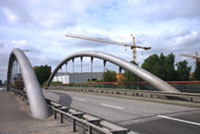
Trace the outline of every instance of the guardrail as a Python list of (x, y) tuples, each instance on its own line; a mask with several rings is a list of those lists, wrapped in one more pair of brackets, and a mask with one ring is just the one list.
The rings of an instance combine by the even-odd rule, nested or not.
[(106, 134), (127, 134), (130, 130), (126, 128), (120, 126), (107, 121), (101, 119), (97, 117), (87, 114), (84, 113), (68, 107), (63, 106), (60, 104), (54, 102), (50, 102), (52, 108), (54, 112), (54, 119), (57, 119), (57, 113), (60, 113), (60, 122), (63, 123), (64, 116), (66, 116), (72, 119), (73, 121), (73, 132), (76, 132), (76, 122), (80, 122), (82, 124), (86, 125), (88, 128), (88, 133), (91, 134), (93, 133), (93, 130), (95, 130), (101, 133)]
[[(62, 84), (61, 82), (59, 83), (51, 83), (51, 87), (53, 85), (65, 86), (72, 87), (85, 87), (102, 88), (106, 88), (123, 89), (128, 89), (135, 90), (133, 89), (147, 90), (156, 91), (156, 88), (150, 85), (145, 81), (138, 81), (130, 82), (126, 82), (120, 81), (122, 82), (84, 82), (74, 83)], [(177, 89), (181, 92), (194, 93), (200, 93), (200, 81), (164, 81), (166, 82), (172, 86)]]
[[(54, 115), (54, 119), (57, 119), (57, 113), (61, 114), (60, 115), (60, 123), (64, 123), (64, 117), (68, 117), (68, 118), (72, 119), (73, 128), (73, 132), (77, 132), (77, 122), (78, 122), (82, 125), (86, 126), (87, 128), (88, 133), (91, 134), (93, 133), (93, 131), (99, 132), (105, 134), (131, 134), (135, 133), (129, 129), (126, 128), (110, 122), (94, 116), (72, 108), (64, 106), (51, 100), (47, 98), (46, 99), (48, 106), (52, 108)], [(25, 98), (27, 98), (25, 91), (21, 90), (12, 89), (10, 90)]]
[(144, 97), (151, 98), (168, 99), (175, 99), (184, 101), (188, 101), (194, 103), (200, 103), (200, 94), (190, 93), (170, 93), (159, 91), (154, 91), (140, 90), (136, 90), (118, 89), (100, 88), (94, 88), (86, 87), (88, 88), (78, 87), (71, 87), (57, 86), (53, 86), (55, 87), (50, 87), (47, 89), (56, 89), (68, 91), (85, 92), (101, 93), (108, 94), (113, 94), (120, 95), (131, 96)]
[(18, 95), (23, 97), (23, 101), (25, 99), (27, 99), (27, 97), (26, 92), (20, 89), (21, 90), (18, 90), (13, 88), (12, 87), (10, 91), (12, 91)]

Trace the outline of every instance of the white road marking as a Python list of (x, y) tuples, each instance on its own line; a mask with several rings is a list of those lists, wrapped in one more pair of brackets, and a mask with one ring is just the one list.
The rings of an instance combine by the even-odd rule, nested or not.
[(100, 104), (100, 105), (113, 108), (118, 109), (124, 110), (123, 109), (125, 108), (121, 107), (112, 105), (101, 103)]
[(191, 124), (200, 126), (200, 123), (193, 122), (185, 120), (174, 118), (162, 115), (157, 115), (157, 117), (163, 118), (167, 119), (181, 122)]
[(85, 102), (86, 100), (78, 98), (74, 98), (72, 99), (80, 101)]

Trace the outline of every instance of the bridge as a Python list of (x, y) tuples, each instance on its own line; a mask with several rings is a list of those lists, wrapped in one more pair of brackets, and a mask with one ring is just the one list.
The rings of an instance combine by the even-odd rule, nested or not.
[[(84, 124), (84, 125), (89, 133), (93, 133), (93, 131), (103, 133), (115, 133), (119, 134), (123, 133), (139, 133), (143, 134), (150, 133), (182, 133), (180, 134), (189, 133), (198, 133), (200, 129), (200, 120), (199, 115), (200, 111), (199, 107), (200, 95), (193, 93), (183, 93), (154, 75), (141, 68), (118, 57), (108, 54), (100, 52), (90, 51), (79, 52), (66, 57), (56, 68), (51, 75), (48, 81), (45, 89), (42, 89), (39, 84), (31, 65), (28, 59), (20, 49), (14, 49), (10, 55), (8, 70), (8, 79), (7, 90), (12, 91), (25, 97), (28, 99), (29, 104), (32, 117), (41, 120), (47, 119), (50, 115), (50, 108), (54, 113), (54, 118), (57, 119), (57, 114), (60, 113), (60, 122), (63, 123), (64, 117), (71, 118), (73, 126), (73, 131), (76, 132), (76, 123)], [(117, 89), (86, 87), (55, 86), (50, 86), (52, 81), (56, 74), (63, 66), (68, 64), (68, 62), (72, 61), (73, 67), (75, 58), (80, 58), (81, 66), (81, 74), (82, 72), (82, 63), (84, 57), (89, 57), (91, 62), (91, 78), (92, 76), (93, 62), (95, 58), (101, 59), (104, 66), (104, 71), (107, 62), (110, 62), (119, 67), (119, 74), (123, 68), (124, 69), (129, 71), (146, 81), (149, 85), (153, 86), (158, 91), (148, 91)], [(14, 63), (17, 62), (19, 65), (25, 86), (25, 90), (21, 90), (13, 89), (12, 84), (12, 76)]]

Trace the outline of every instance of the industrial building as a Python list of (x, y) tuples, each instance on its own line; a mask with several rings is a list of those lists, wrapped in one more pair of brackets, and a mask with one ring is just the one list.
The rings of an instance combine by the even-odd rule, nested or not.
[(64, 84), (74, 83), (85, 82), (91, 81), (92, 78), (92, 81), (101, 80), (102, 80), (103, 74), (102, 72), (95, 72), (91, 73), (89, 72), (77, 73), (79, 72), (75, 73), (65, 73), (60, 72), (58, 73), (57, 73), (53, 79), (54, 82), (62, 82)]

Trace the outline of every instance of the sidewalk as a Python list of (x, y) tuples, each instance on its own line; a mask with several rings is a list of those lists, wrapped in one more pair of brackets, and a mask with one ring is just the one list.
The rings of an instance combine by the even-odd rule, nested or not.
[[(60, 123), (59, 120), (54, 120), (52, 116), (46, 120), (39, 120), (31, 118), (29, 108), (27, 104), (27, 101), (22, 101), (21, 99), (10, 92), (4, 91), (0, 91), (0, 134), (79, 134), (77, 133), (73, 133), (72, 130), (72, 123), (70, 122), (65, 121), (64, 125)], [(78, 128), (79, 133), (84, 133), (82, 129)]]

